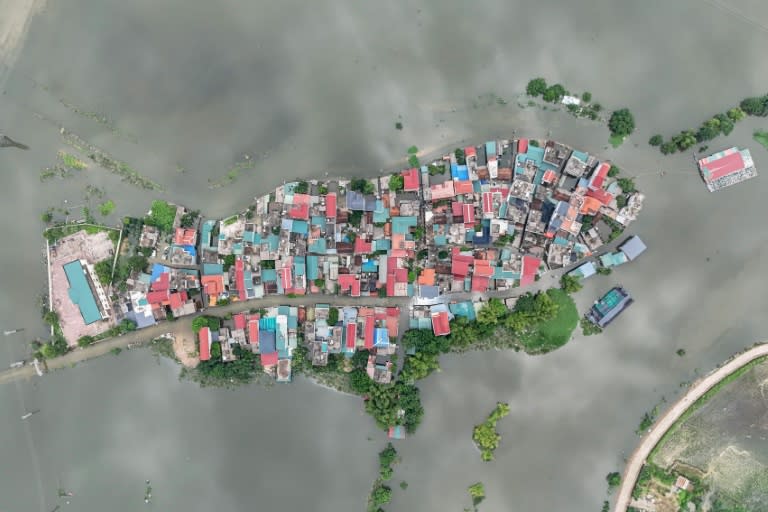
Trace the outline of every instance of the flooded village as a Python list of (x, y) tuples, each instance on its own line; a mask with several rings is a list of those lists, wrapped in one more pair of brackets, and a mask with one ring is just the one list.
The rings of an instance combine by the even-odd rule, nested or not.
[[(372, 179), (307, 180), (287, 183), (258, 198), (242, 212), (220, 220), (201, 218), (198, 211), (156, 200), (145, 218), (124, 218), (121, 231), (74, 223), (47, 229), (53, 322), (70, 346), (86, 346), (101, 339), (207, 311), (215, 313), (217, 306), (242, 302), (243, 310), (227, 317), (222, 324), (197, 326), (195, 343), (184, 348), (193, 361), (234, 361), (242, 349), (257, 355), (264, 370), (280, 382), (291, 381), (292, 358), (298, 346), (314, 366), (326, 365), (330, 354), (352, 355), (358, 350), (369, 350), (368, 375), (378, 383), (391, 382), (400, 337), (407, 329), (428, 329), (436, 336), (450, 335), (452, 321), (460, 316), (472, 322), (487, 299), (502, 298), (511, 309), (517, 297), (538, 287), (537, 282), (549, 271), (565, 270), (582, 279), (635, 259), (646, 247), (638, 237), (631, 237), (617, 249), (608, 250), (641, 211), (644, 195), (613, 164), (555, 141), (522, 139), (496, 140), (459, 149), (423, 166), (413, 154), (410, 167), (401, 172)], [(360, 303), (336, 304), (341, 296)]]

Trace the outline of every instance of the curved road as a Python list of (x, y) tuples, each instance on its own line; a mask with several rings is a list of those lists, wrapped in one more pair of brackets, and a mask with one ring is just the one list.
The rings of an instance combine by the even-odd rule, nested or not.
[(692, 385), (684, 396), (669, 408), (644, 437), (630, 458), (626, 466), (614, 509), (615, 512), (626, 512), (631, 499), (631, 494), (641, 470), (645, 463), (648, 456), (664, 435), (675, 423), (688, 408), (719, 382), (740, 368), (761, 357), (768, 356), (768, 342), (754, 347), (734, 357), (721, 367), (715, 370)]

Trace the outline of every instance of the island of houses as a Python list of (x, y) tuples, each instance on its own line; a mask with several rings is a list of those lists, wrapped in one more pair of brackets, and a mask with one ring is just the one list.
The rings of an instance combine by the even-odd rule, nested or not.
[[(264, 368), (282, 381), (290, 379), (292, 354), (300, 342), (307, 345), (313, 365), (327, 364), (328, 354), (371, 350), (369, 374), (382, 383), (390, 377), (391, 357), (400, 332), (408, 328), (432, 329), (437, 336), (450, 334), (450, 320), (461, 315), (473, 320), (480, 300), (490, 296), (511, 297), (528, 291), (546, 271), (575, 267), (574, 274), (588, 278), (599, 267), (612, 267), (633, 259), (646, 248), (640, 239), (633, 236), (616, 252), (604, 250), (639, 215), (644, 195), (622, 184), (612, 163), (552, 140), (496, 140), (459, 149), (428, 164), (414, 166), (395, 174), (368, 179), (309, 180), (289, 182), (258, 198), (242, 212), (220, 220), (204, 219), (182, 207), (156, 200), (146, 219), (127, 219), (118, 232), (85, 229), (51, 240), (49, 259), (52, 310), (57, 311), (63, 335), (73, 345), (84, 336), (98, 337), (126, 320), (139, 329), (232, 302), (248, 303), (222, 328), (199, 330), (199, 359), (212, 358), (211, 345), (218, 340), (224, 362), (233, 358), (233, 343), (259, 354)], [(366, 305), (338, 307), (335, 297), (367, 298)], [(305, 305), (287, 306), (279, 301), (305, 295)]]

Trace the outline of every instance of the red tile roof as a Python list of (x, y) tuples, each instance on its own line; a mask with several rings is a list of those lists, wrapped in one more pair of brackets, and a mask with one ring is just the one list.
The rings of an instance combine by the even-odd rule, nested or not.
[(527, 256), (523, 256), (522, 261), (521, 286), (525, 286), (533, 283), (538, 272), (538, 269), (541, 263), (540, 259), (535, 257), (526, 255)]
[(153, 282), (150, 289), (153, 291), (157, 291), (168, 290), (169, 284), (170, 274), (167, 272), (163, 272), (158, 279)]
[(349, 290), (351, 296), (355, 297), (359, 297), (361, 288), (359, 276), (355, 274), (341, 274), (338, 276), (338, 280), (340, 287), (340, 291), (345, 292)]
[(330, 193), (326, 195), (326, 217), (335, 219), (337, 215), (337, 208), (336, 193)]
[(528, 139), (521, 139), (519, 140), (518, 149), (518, 153), (527, 153), (528, 145)]
[(369, 254), (373, 252), (372, 246), (372, 242), (363, 240), (359, 235), (355, 240), (354, 245), (354, 254)]
[(244, 263), (242, 259), (238, 258), (235, 262), (235, 277), (239, 300), (243, 301), (247, 299), (246, 294), (244, 279)]
[(486, 260), (474, 259), (474, 275), (488, 277), (492, 276), (494, 271), (491, 265), (490, 261)]
[(210, 331), (209, 327), (202, 327), (198, 333), (199, 345), (199, 357), (201, 361), (205, 361), (210, 360), (210, 339), (211, 341)]
[(463, 181), (453, 180), (454, 193), (457, 195), (462, 194), (472, 194), (474, 191), (473, 186), (471, 181)]
[(233, 315), (233, 321), (235, 330), (236, 329), (243, 329), (243, 331), (246, 327), (246, 319), (245, 314), (241, 313)]
[(448, 313), (444, 311), (440, 312), (431, 314), (433, 333), (437, 336), (442, 336), (450, 334), (450, 326)]
[(278, 352), (266, 353), (268, 354), (262, 353), (260, 356), (261, 364), (263, 367), (276, 365), (278, 362)]
[(593, 188), (598, 189), (602, 188), (605, 179), (610, 169), (610, 163), (606, 162), (602, 162), (598, 168), (595, 171), (590, 180), (590, 187)]
[(457, 217), (462, 216), (464, 203), (457, 201), (453, 201), (451, 205), (452, 213), (452, 215)]
[(474, 258), (470, 256), (461, 255), (455, 252), (452, 256), (451, 268), (451, 272), (454, 276), (465, 277), (469, 272), (469, 266), (474, 262)]
[(181, 308), (186, 301), (186, 292), (178, 292), (170, 294), (169, 299), (169, 305), (172, 310)]
[(493, 205), (493, 197), (491, 192), (483, 192), (482, 197), (482, 206), (484, 214), (493, 213), (494, 210)]
[(223, 277), (220, 273), (216, 275), (205, 275), (201, 277), (201, 284), (204, 289), (206, 294), (210, 296), (216, 296), (220, 294), (224, 291)]
[(365, 319), (365, 330), (364, 345), (366, 349), (371, 349), (374, 344), (374, 334), (375, 320), (371, 315)]
[(175, 229), (174, 243), (177, 245), (194, 245), (196, 241), (196, 235), (197, 233), (195, 229), (183, 228), (180, 227)]
[(164, 305), (168, 303), (169, 297), (169, 293), (167, 289), (165, 290), (153, 291), (148, 293), (146, 297), (149, 304), (156, 305)]
[(602, 189), (591, 189), (587, 191), (586, 196), (597, 200), (604, 205), (608, 205), (612, 202), (613, 198), (611, 194), (606, 191)]
[(709, 171), (709, 181), (714, 181), (733, 173), (744, 169), (744, 161), (741, 154), (737, 149), (732, 153), (728, 154), (726, 150), (726, 155), (718, 159), (708, 161), (706, 158), (699, 161), (699, 165), (708, 171)]
[(259, 345), (259, 321), (258, 317), (249, 319), (248, 324), (248, 340), (251, 345)]
[(466, 147), (464, 151), (465, 153), (465, 157), (474, 156), (476, 156), (476, 148), (473, 146), (468, 146), (470, 147)]
[(554, 171), (550, 170), (547, 170), (544, 174), (542, 178), (543, 181), (547, 183), (552, 183), (556, 179), (557, 175)]
[(454, 183), (451, 179), (445, 182), (446, 183), (433, 185), (430, 188), (433, 201), (438, 200), (451, 198), (455, 196), (454, 187)]
[(308, 220), (309, 216), (309, 204), (299, 204), (301, 205), (296, 205), (289, 209), (288, 213), (288, 217), (292, 219)]
[(287, 290), (291, 289), (293, 280), (292, 277), (292, 271), (290, 266), (287, 266), (277, 270), (278, 277), (285, 293), (289, 293)]
[(417, 168), (412, 168), (408, 170), (401, 173), (404, 179), (404, 191), (417, 191), (420, 186), (419, 176), (419, 172)]
[(472, 292), (483, 292), (487, 290), (489, 283), (490, 279), (488, 277), (482, 276), (475, 274), (472, 278), (472, 283), (471, 288)]
[(350, 323), (346, 325), (346, 347), (354, 350), (356, 343), (356, 334), (357, 328), (356, 323)]
[(311, 196), (307, 194), (302, 194), (297, 193), (293, 194), (293, 205), (310, 205), (311, 201)]

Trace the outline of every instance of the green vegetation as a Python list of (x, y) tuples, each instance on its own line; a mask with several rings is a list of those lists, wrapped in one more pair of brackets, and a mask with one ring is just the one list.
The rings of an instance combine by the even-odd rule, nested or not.
[(547, 90), (547, 86), (546, 82), (544, 78), (539, 77), (531, 80), (528, 84), (526, 88), (526, 93), (530, 96), (536, 97), (543, 94)]
[(223, 220), (223, 224), (224, 226), (228, 226), (233, 224), (237, 222), (239, 217), (238, 215), (233, 215)]
[[(604, 501), (601, 508), (601, 512), (610, 512), (610, 504), (607, 500), (605, 501)], [(628, 510), (628, 512), (633, 512), (630, 510)]]
[(581, 99), (583, 102), (587, 103), (591, 102), (592, 96), (592, 94), (591, 93), (587, 91), (582, 94)]
[(629, 135), (634, 131), (635, 125), (634, 118), (631, 112), (628, 109), (624, 108), (613, 112), (608, 122), (608, 126), (612, 136), (616, 136), (625, 137)]
[(411, 154), (408, 158), (408, 162), (409, 166), (413, 168), (417, 168), (421, 166), (420, 161), (416, 155), (415, 154)]
[(220, 327), (221, 321), (219, 317), (213, 316), (207, 316), (203, 315), (195, 318), (192, 322), (192, 329), (195, 334), (198, 334), (201, 328), (208, 327), (212, 330), (218, 330)]
[(466, 163), (466, 158), (464, 150), (461, 148), (456, 148), (454, 152), (457, 162), (458, 165), (465, 165)]
[(150, 214), (144, 220), (145, 224), (156, 227), (164, 233), (170, 233), (173, 227), (173, 223), (175, 218), (177, 207), (161, 200), (156, 200), (152, 202)]
[(422, 352), (406, 357), (400, 376), (403, 381), (408, 383), (412, 383), (418, 380), (425, 378), (434, 371), (440, 368), (437, 354)]
[(112, 200), (108, 200), (103, 203), (99, 205), (99, 210), (101, 215), (103, 216), (107, 216), (111, 214), (114, 210), (115, 208), (115, 204)]
[(538, 141), (534, 139), (530, 139), (529, 141), (529, 145), (535, 147), (540, 147), (540, 145)]
[(236, 259), (235, 255), (233, 254), (229, 254), (224, 256), (223, 261), (223, 268), (224, 272), (228, 272), (231, 267), (235, 265)]
[(53, 212), (49, 209), (50, 210), (46, 210), (42, 215), (41, 213), (41, 221), (46, 224), (48, 224), (52, 222), (53, 218)]
[(591, 321), (585, 316), (581, 318), (580, 323), (583, 335), (588, 336), (599, 334), (603, 331), (601, 327)]
[(630, 194), (636, 191), (636, 187), (632, 178), (617, 178), (617, 182), (620, 187), (625, 194)]
[(103, 226), (87, 225), (79, 223), (69, 223), (52, 226), (48, 228), (44, 231), (44, 235), (48, 242), (52, 244), (60, 239), (83, 230), (88, 234), (95, 234), (102, 231), (110, 233), (117, 230)]
[(375, 188), (374, 184), (369, 181), (365, 179), (360, 178), (356, 178), (351, 180), (350, 185), (350, 189), (367, 195), (375, 193)]
[(621, 171), (619, 167), (614, 165), (611, 165), (607, 174), (608, 177), (614, 177), (618, 176)]
[(410, 155), (413, 155), (418, 153), (418, 149), (417, 146), (413, 145), (407, 149), (407, 153)]
[(696, 144), (711, 140), (722, 134), (727, 136), (733, 131), (735, 123), (743, 119), (748, 115), (757, 116), (763, 116), (768, 115), (768, 95), (762, 97), (748, 98), (742, 101), (739, 107), (731, 108), (725, 113), (719, 113), (702, 123), (697, 130), (684, 130), (664, 142), (661, 135), (656, 135), (649, 140), (649, 144), (660, 147), (660, 151), (665, 155), (689, 149)]
[(183, 214), (180, 220), (180, 226), (184, 228), (192, 228), (195, 224), (200, 215), (200, 210), (191, 210), (193, 211), (188, 211)]
[(496, 430), (496, 425), (498, 421), (509, 414), (510, 410), (509, 405), (505, 403), (498, 402), (495, 409), (489, 416), (485, 422), (474, 427), (472, 438), (475, 443), (481, 451), (481, 456), (483, 461), (489, 461), (493, 460), (493, 453), (500, 443), (501, 437)]
[(297, 183), (297, 184), (293, 189), (295, 193), (302, 194), (307, 194), (309, 191), (309, 183), (306, 181), (301, 181)]
[(96, 339), (92, 336), (85, 335), (80, 337), (77, 341), (78, 346), (82, 347), (86, 347), (90, 345), (96, 341)]
[[(524, 319), (522, 325), (531, 322), (521, 333), (520, 340), (528, 353), (546, 353), (562, 346), (567, 343), (579, 320), (579, 316), (573, 299), (561, 289), (551, 289), (546, 292), (536, 294), (532, 300), (523, 300), (525, 296), (521, 297), (515, 307), (515, 312), (522, 311), (519, 317), (507, 324), (516, 329), (520, 324), (520, 318)], [(527, 309), (518, 310), (522, 301)]]
[(623, 142), (625, 137), (620, 135), (614, 134), (609, 137), (609, 141), (610, 145), (614, 148), (616, 148), (620, 147)]
[(119, 347), (115, 347), (110, 350), (110, 352), (111, 354), (116, 356), (120, 354), (122, 351), (123, 350)]
[(408, 487), (408, 483), (405, 481), (401, 481), (400, 484), (399, 483), (401, 489), (406, 490)]
[(182, 377), (187, 377), (205, 387), (225, 387), (229, 388), (250, 383), (263, 372), (257, 356), (249, 349), (242, 350), (239, 344), (234, 344), (232, 351), (237, 360), (226, 362), (221, 361), (221, 347), (218, 342), (214, 342), (211, 347), (211, 359), (207, 361), (201, 361), (199, 365), (193, 369), (183, 368)]
[(612, 273), (612, 269), (607, 267), (598, 267), (597, 272), (597, 274), (602, 275), (609, 275)]
[(560, 280), (560, 286), (563, 291), (568, 294), (572, 294), (577, 292), (582, 289), (583, 286), (580, 278), (574, 275), (568, 274), (563, 274)]
[(747, 115), (763, 117), (768, 116), (768, 94), (760, 97), (752, 97), (742, 100), (740, 104), (740, 109)]
[(64, 166), (70, 169), (79, 170), (83, 170), (87, 168), (87, 164), (73, 155), (65, 152), (61, 150), (58, 154), (59, 158)]
[(475, 510), (477, 510), (477, 506), (485, 499), (485, 494), (484, 485), (480, 482), (476, 482), (478, 483), (473, 484), (468, 487), (468, 492), (472, 500), (472, 505)]
[(389, 189), (393, 191), (398, 191), (403, 190), (404, 186), (404, 177), (399, 174), (393, 174), (389, 180)]
[(682, 357), (686, 355), (686, 353), (685, 349), (681, 348), (677, 350), (676, 353), (679, 357)]
[[(373, 484), (368, 500), (367, 511), (372, 512), (378, 512), (380, 506), (385, 505), (391, 501), (392, 491), (388, 486), (384, 485), (384, 482), (390, 479), (393, 475), (393, 465), (399, 462), (397, 452), (390, 442), (386, 448), (379, 453), (379, 467), (380, 471), (379, 476)], [(401, 482), (400, 487), (404, 489), (408, 487), (405, 482)]]
[(757, 130), (753, 134), (753, 139), (763, 146), (764, 148), (768, 149), (768, 131)]
[(636, 431), (636, 435), (642, 435), (652, 426), (655, 421), (658, 414), (658, 404), (649, 412), (644, 413), (643, 417)]
[(442, 175), (446, 173), (446, 167), (443, 165), (439, 165), (429, 164), (428, 167), (428, 172), (430, 176), (434, 176), (438, 174)]
[(403, 128), (403, 126), (402, 122), (399, 121), (395, 123), (395, 128), (398, 130), (402, 130)]
[[(407, 433), (414, 433), (422, 419), (424, 411), (421, 405), (419, 390), (416, 386), (399, 381), (393, 384), (382, 385), (371, 382), (365, 407), (366, 411), (372, 416), (380, 428), (385, 429), (395, 425), (403, 425)], [(399, 414), (400, 409), (404, 411), (404, 415)]]
[(620, 195), (616, 197), (617, 207), (620, 208), (624, 208), (628, 203), (628, 199), (626, 195)]
[(609, 491), (619, 486), (621, 482), (621, 474), (618, 472), (612, 472), (606, 475), (606, 480), (608, 484)]
[(336, 307), (331, 307), (329, 311), (328, 316), (327, 322), (329, 326), (334, 326), (338, 323), (339, 317), (339, 311)]
[(658, 134), (654, 134), (649, 140), (649, 145), (654, 146), (659, 146), (663, 143), (663, 139), (662, 135)]

